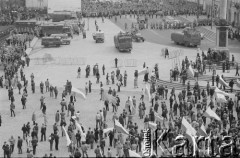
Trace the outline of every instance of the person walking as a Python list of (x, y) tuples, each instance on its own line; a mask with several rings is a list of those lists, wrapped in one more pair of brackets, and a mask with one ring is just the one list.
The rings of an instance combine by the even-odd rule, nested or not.
[(4, 158), (9, 158), (10, 156), (10, 147), (9, 146), (5, 141), (4, 144), (2, 147), (4, 155)]
[(54, 90), (55, 98), (56, 100), (58, 95), (58, 90), (56, 86), (55, 86)]
[(104, 76), (105, 74), (105, 65), (103, 63), (102, 70)]
[(9, 140), (10, 145), (10, 149), (11, 155), (14, 151), (15, 143), (15, 140), (13, 136), (11, 136), (11, 138)]
[(85, 154), (87, 158), (88, 158), (88, 156), (87, 152), (88, 148), (87, 144), (83, 142), (82, 147), (81, 145), (82, 154), (83, 158), (85, 157)]
[(46, 141), (46, 125), (44, 124), (42, 124), (41, 131), (41, 141), (44, 141), (42, 140)]
[(97, 147), (94, 151), (94, 152), (96, 156), (96, 158), (98, 158), (102, 157), (102, 156), (99, 145), (97, 145)]
[(57, 133), (54, 134), (55, 146), (55, 150), (58, 150), (59, 141), (59, 137)]
[(236, 67), (236, 72), (235, 76), (239, 76), (239, 67), (237, 62)]
[(92, 83), (89, 79), (88, 87), (89, 85), (88, 89), (89, 93), (91, 93), (92, 87)]
[(77, 141), (77, 147), (81, 147), (81, 135), (79, 129), (75, 136)]
[(46, 92), (49, 92), (49, 89), (50, 87), (49, 88), (50, 84), (48, 78), (45, 82)]
[(20, 136), (18, 136), (18, 140), (17, 144), (18, 150), (18, 154), (22, 154), (22, 146), (23, 140), (24, 139), (20, 138)]
[(118, 58), (116, 58), (114, 59), (115, 63), (115, 68), (119, 67), (118, 66)]
[(43, 94), (44, 83), (42, 81), (40, 84), (40, 92)]
[(80, 78), (81, 74), (81, 68), (79, 67), (77, 71), (77, 75), (78, 73), (77, 78)]
[(48, 139), (50, 144), (50, 151), (52, 151), (53, 144), (54, 140), (54, 134), (52, 132)]
[(15, 110), (15, 106), (14, 102), (11, 102), (10, 107), (11, 117), (14, 117), (12, 116), (13, 114), (15, 118), (15, 113), (14, 108)]

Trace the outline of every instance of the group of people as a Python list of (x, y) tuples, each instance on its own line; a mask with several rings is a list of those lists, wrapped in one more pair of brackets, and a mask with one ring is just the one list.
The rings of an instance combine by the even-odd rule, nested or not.
[[(97, 14), (94, 16), (100, 17), (105, 16), (105, 17), (109, 16), (131, 14), (135, 15), (140, 14), (147, 14), (151, 15), (158, 14), (158, 11), (162, 11), (164, 16), (171, 15), (180, 15), (187, 14), (189, 15), (196, 14), (197, 10), (197, 4), (198, 3), (182, 1), (184, 2), (173, 3), (166, 0), (162, 1), (144, 1), (138, 2), (140, 1), (118, 2), (92, 2), (88, 1), (84, 0), (86, 1), (82, 1), (82, 12), (83, 16), (89, 16), (89, 14), (93, 13)], [(202, 14), (202, 11), (200, 11), (200, 14)]]

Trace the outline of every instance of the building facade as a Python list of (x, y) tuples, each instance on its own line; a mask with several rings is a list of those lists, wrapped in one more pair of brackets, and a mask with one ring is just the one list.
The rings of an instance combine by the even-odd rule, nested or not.
[[(227, 13), (226, 17), (227, 21), (231, 23), (232, 25), (236, 26), (240, 26), (240, 0), (228, 0), (227, 5)], [(215, 18), (219, 18), (220, 14), (220, 1), (222, 0), (204, 0), (205, 2), (207, 15), (211, 15)]]

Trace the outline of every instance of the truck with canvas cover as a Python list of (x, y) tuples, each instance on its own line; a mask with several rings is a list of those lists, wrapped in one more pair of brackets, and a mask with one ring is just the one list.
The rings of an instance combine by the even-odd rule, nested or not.
[(120, 33), (114, 36), (114, 42), (115, 46), (120, 52), (123, 51), (131, 52), (132, 48), (132, 38), (131, 34), (125, 33), (120, 32)]
[(37, 25), (37, 21), (35, 20), (18, 20), (20, 21), (16, 21), (14, 24), (14, 25), (17, 29), (18, 30), (25, 30), (28, 29), (26, 30), (33, 29), (34, 30)]
[(68, 36), (67, 34), (53, 34), (49, 37), (60, 37), (61, 39), (62, 45), (70, 45), (71, 41)]
[(80, 21), (76, 20), (64, 20), (65, 24), (68, 25), (72, 26), (73, 31), (74, 35), (75, 33), (78, 34), (80, 33), (80, 27), (79, 29), (80, 23)]
[(93, 33), (93, 38), (96, 42), (97, 43), (104, 43), (105, 38), (104, 33), (103, 31), (99, 31), (95, 33)]
[(41, 43), (44, 47), (55, 46), (60, 47), (60, 46), (62, 43), (61, 38), (59, 37), (43, 37), (42, 39), (42, 43)]
[(143, 42), (146, 40), (144, 38), (136, 27), (135, 27), (131, 29), (132, 40), (136, 42)]
[(175, 42), (176, 44), (185, 45), (186, 47), (190, 46), (194, 46), (195, 47), (199, 45), (201, 45), (201, 36), (200, 32), (194, 29), (184, 29), (183, 32), (176, 32), (171, 34), (171, 40)]
[(52, 20), (52, 22), (58, 22), (71, 19), (76, 19), (77, 17), (76, 13), (75, 12), (67, 11), (54, 11), (54, 12), (50, 14), (50, 16)]
[(63, 33), (63, 29), (64, 25), (62, 24), (45, 24), (41, 26), (41, 36), (50, 36), (52, 34), (61, 34)]

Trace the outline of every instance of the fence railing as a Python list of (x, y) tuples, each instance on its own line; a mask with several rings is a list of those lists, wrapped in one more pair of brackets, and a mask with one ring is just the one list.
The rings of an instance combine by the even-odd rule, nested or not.
[(86, 58), (81, 57), (79, 58), (65, 58), (58, 57), (54, 58), (32, 58), (31, 61), (32, 62), (36, 65), (86, 65)]
[[(169, 50), (169, 59), (176, 58), (180, 56), (184, 56), (184, 51), (181, 49), (178, 49), (174, 50)], [(164, 58), (165, 54), (165, 50), (164, 47), (161, 51), (161, 56), (163, 56)]]
[[(120, 67), (137, 67), (137, 60), (135, 59), (118, 59), (118, 61), (117, 66)], [(115, 62), (116, 61), (112, 60), (110, 62), (111, 67), (115, 67)]]

